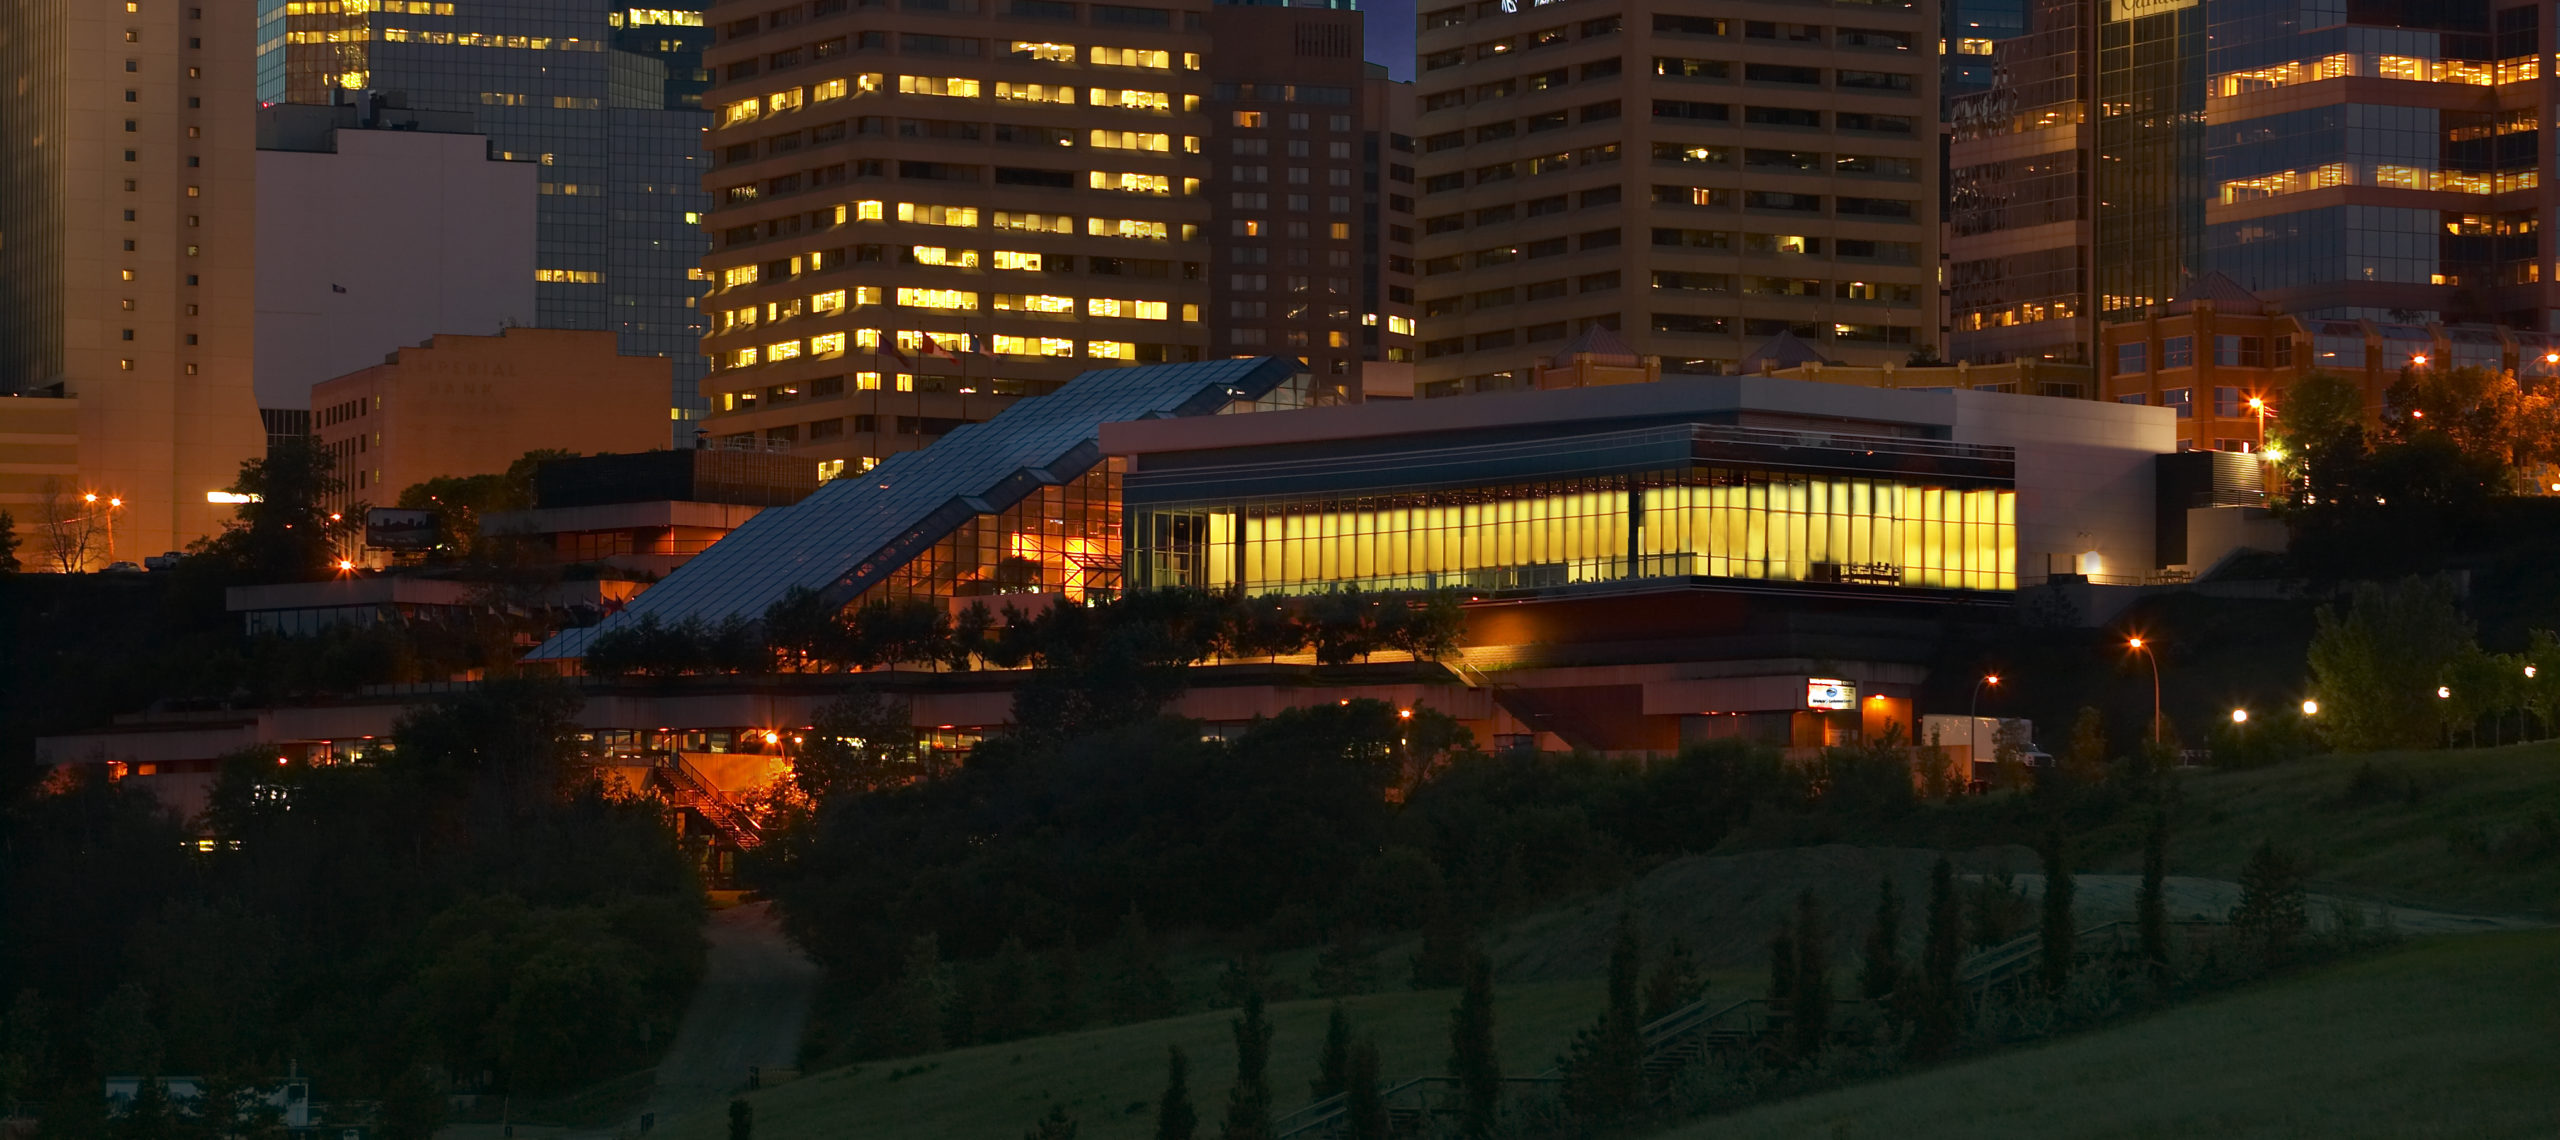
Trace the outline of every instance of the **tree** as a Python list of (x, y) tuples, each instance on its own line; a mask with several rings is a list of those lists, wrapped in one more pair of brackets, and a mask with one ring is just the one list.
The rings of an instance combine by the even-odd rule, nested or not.
[(111, 993), (94, 1011), (89, 1039), (91, 1056), (98, 1069), (111, 1074), (158, 1074), (162, 1069), (164, 1042), (159, 1029), (152, 1019), (150, 994), (138, 983), (128, 981)]
[(867, 686), (853, 689), (819, 709), (793, 760), (790, 776), (794, 789), (817, 811), (843, 798), (874, 793), (911, 782), (923, 774), (919, 744), (905, 701), (886, 699)]
[(985, 1005), (978, 1029), (979, 1039), (989, 1042), (1001, 1042), (1031, 1035), (1037, 1031), (1039, 1016), (1036, 972), (1038, 964), (1018, 935), (1008, 935), (988, 967)]
[(2144, 961), (2156, 975), (2164, 975), (2168, 962), (2168, 933), (2165, 897), (2165, 869), (2168, 840), (2168, 814), (2166, 805), (2155, 803), (2148, 814), (2143, 841), (2141, 882), (2137, 902), (2137, 926), (2140, 949)]
[(1062, 1104), (1053, 1104), (1050, 1113), (1025, 1134), (1024, 1140), (1076, 1140), (1078, 1129), (1077, 1121), (1066, 1113)]
[(1787, 1026), (1787, 1042), (1792, 1055), (1803, 1061), (1816, 1057), (1828, 1042), (1832, 996), (1830, 976), (1829, 937), (1819, 911), (1817, 899), (1810, 887), (1799, 893), (1791, 938), (1796, 958), (1791, 980), (1793, 984)]
[(576, 453), (555, 448), (529, 451), (510, 463), (505, 472), (457, 476), (437, 476), (402, 489), (394, 501), (400, 508), (429, 511), (434, 516), (437, 553), (448, 557), (487, 558), (491, 552), (488, 544), (498, 536), (484, 534), (486, 518), (491, 513), (532, 509), (536, 504), (535, 482), (538, 469), (543, 462), (576, 457)]
[(1973, 945), (1986, 948), (1999, 945), (2019, 936), (2025, 927), (2028, 905), (2016, 884), (2014, 874), (2004, 867), (1988, 875), (1977, 878), (1966, 891), (1966, 913), (1969, 937)]
[(58, 478), (48, 477), (41, 484), (38, 520), (46, 539), (46, 560), (57, 573), (84, 573), (108, 552), (114, 508), (111, 501), (104, 504), (96, 493), (76, 494)]
[(947, 967), (941, 961), (937, 936), (927, 933), (912, 938), (900, 977), (883, 996), (879, 1055), (897, 1057), (939, 1052), (945, 1045), (944, 1028), (955, 989)]
[(1583, 1120), (1598, 1122), (1619, 1120), (1636, 1106), (1643, 1092), (1642, 1048), (1637, 989), (1642, 949), (1630, 908), (1621, 910), (1610, 959), (1606, 1009), (1596, 1023), (1580, 1031), (1559, 1063), (1565, 1074), (1564, 1099)]
[(2062, 829), (2058, 823), (2047, 827), (2041, 851), (2044, 881), (2040, 910), (2040, 977), (2048, 992), (2059, 993), (2067, 985), (2076, 954), (2077, 936), (2073, 913), (2074, 878), (2068, 869)]
[(1187, 1086), (1188, 1057), (1179, 1046), (1168, 1046), (1167, 1085), (1159, 1101), (1155, 1134), (1155, 1140), (1194, 1140), (1198, 1118)]
[(2097, 708), (2084, 706), (2077, 714), (2073, 726), (2069, 746), (2060, 761), (2078, 783), (2091, 784), (2103, 779), (2109, 764), (2109, 746), (2103, 714)]
[(1374, 1036), (1362, 1040), (1353, 1050), (1345, 1097), (1346, 1133), (1348, 1140), (1390, 1140), (1390, 1120), (1385, 1101), (1380, 1089), (1380, 1062), (1378, 1046)]
[(1115, 1023), (1146, 1021), (1171, 1015), (1174, 1005), (1173, 983), (1165, 967), (1162, 952), (1150, 934), (1141, 912), (1133, 904), (1124, 914), (1106, 958), (1110, 972), (1104, 982), (1104, 1001), (1108, 1018)]
[(2442, 578), (2408, 578), (2396, 584), (2362, 583), (2355, 588), (2349, 609), (2323, 608), (2308, 653), (2308, 662), (2321, 703), (2322, 720), (2332, 742), (2344, 751), (2427, 746), (2437, 743), (2441, 714), (2435, 689), (2445, 683), (2448, 669), (2474, 647), (2472, 627), (2457, 606), (2451, 582)]
[(1899, 924), (1901, 909), (1891, 876), (1887, 873), (1880, 882), (1878, 908), (1865, 941), (1859, 988), (1863, 997), (1871, 1001), (1893, 994), (1902, 987), (1905, 971), (1900, 955)]
[(0, 1025), (0, 1116), (17, 1117), (22, 1100), (33, 1092), (39, 1079), (48, 1071), (50, 1057), (44, 1021), (46, 1013), (42, 1000), (32, 988), (18, 990)]
[(345, 489), (334, 472), (336, 460), (313, 436), (283, 438), (271, 444), (264, 456), (243, 461), (234, 483), (227, 490), (244, 498), (235, 508), (236, 520), (220, 535), (201, 543), (197, 549), (245, 574), (265, 580), (298, 581), (322, 575), (334, 564), (341, 541), (363, 530), (363, 504), (351, 504), (343, 513), (330, 511), (327, 503)]
[(1664, 955), (1657, 963), (1647, 985), (1642, 1018), (1648, 1024), (1704, 999), (1709, 984), (1696, 958), (1676, 935), (1669, 942)]
[(1267, 1019), (1264, 996), (1258, 987), (1247, 989), (1242, 1014), (1231, 1023), (1237, 1054), (1237, 1077), (1231, 1091), (1221, 1140), (1268, 1140), (1271, 1129), (1271, 1094), (1266, 1080), (1272, 1029)]
[(0, 574), (18, 573), (22, 568), (18, 553), (22, 538), (16, 533), (14, 516), (6, 510), (0, 510)]
[(1953, 1047), (1961, 1010), (1958, 988), (1962, 949), (1962, 916), (1956, 891), (1951, 860), (1943, 856), (1932, 867), (1924, 944), (1912, 1047), (1915, 1054), (1925, 1059), (1941, 1055)]
[(1460, 1133), (1468, 1138), (1481, 1138), (1491, 1135), (1498, 1117), (1502, 1082), (1499, 1057), (1494, 1044), (1494, 999), (1491, 963), (1480, 950), (1468, 954), (1460, 1000), (1452, 1012), (1450, 1038), (1452, 1051), (1449, 1066), (1461, 1089)]
[(2298, 862), (2268, 841), (2262, 841), (2242, 868), (2238, 879), (2242, 897), (2229, 915), (2231, 933), (2244, 950), (2268, 968), (2278, 967), (2289, 961), (2308, 926), (2304, 894), (2304, 871)]
[(753, 1140), (754, 1126), (754, 1107), (746, 1098), (732, 1098), (728, 1106), (728, 1140)]
[(1345, 922), (1337, 930), (1336, 936), (1320, 954), (1315, 964), (1311, 980), (1318, 995), (1330, 997), (1352, 996), (1369, 991), (1373, 983), (1376, 948), (1365, 939), (1355, 925)]
[(1320, 1054), (1318, 1075), (1310, 1081), (1310, 1099), (1318, 1101), (1343, 1093), (1348, 1086), (1351, 1065), (1352, 1037), (1347, 1011), (1339, 1000), (1331, 1004), (1324, 1043)]
[(180, 1109), (172, 1101), (165, 1083), (154, 1073), (145, 1070), (137, 1084), (135, 1093), (122, 1115), (110, 1129), (111, 1140), (177, 1140), (182, 1124)]

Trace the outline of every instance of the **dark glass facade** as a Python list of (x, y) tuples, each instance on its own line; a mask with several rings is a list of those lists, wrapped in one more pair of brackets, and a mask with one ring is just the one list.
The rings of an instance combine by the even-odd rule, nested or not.
[(703, 375), (700, 261), (706, 251), (703, 132), (712, 122), (700, 104), (708, 79), (699, 56), (710, 35), (701, 15), (708, 0), (653, 0), (660, 7), (609, 7), (590, 0), (385, 0), (367, 5), (260, 0), (259, 95), (266, 101), (328, 102), (333, 89), (397, 93), (413, 108), (469, 112), (502, 158), (539, 163), (537, 316), (546, 327), (615, 330), (624, 354), (664, 356), (675, 361), (672, 391), (665, 393), (681, 443), (706, 404), (697, 392)]
[(2099, 28), (2096, 134), (2101, 161), (2096, 170), (2096, 293), (2101, 316), (2162, 303), (2177, 295), (2184, 280), (2199, 270), (2204, 209), (2205, 67), (2205, 6), (2191, 3), (2183, 8), (2103, 22)]

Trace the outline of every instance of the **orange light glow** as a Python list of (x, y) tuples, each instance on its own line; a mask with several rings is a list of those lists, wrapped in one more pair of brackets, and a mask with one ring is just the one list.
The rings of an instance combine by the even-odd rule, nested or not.
[(2128, 642), (2129, 648), (2136, 650), (2142, 650), (2146, 644), (2144, 639), (2138, 636), (2129, 638)]

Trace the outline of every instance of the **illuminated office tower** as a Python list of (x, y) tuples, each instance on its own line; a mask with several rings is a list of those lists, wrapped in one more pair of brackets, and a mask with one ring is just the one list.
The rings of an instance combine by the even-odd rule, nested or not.
[(1742, 3), (1707, 11), (1664, 3), (1486, 0), (1423, 10), (1419, 40), (1421, 385), (1428, 396), (1528, 386), (1531, 365), (1589, 326), (1606, 329), (1671, 372), (1721, 372), (1784, 333), (1822, 357), (1857, 363), (1899, 362), (1937, 344), (1938, 63), (1930, 54), (1939, 31), (1936, 3)]
[(895, 8), (818, 0), (777, 9), (765, 3), (716, 5), (709, 13), (718, 38), (706, 57), (715, 70), (710, 276), (712, 434), (717, 445), (796, 450), (830, 476), (859, 471), (1103, 364), (1195, 361), (1210, 356), (1210, 140), (1207, 5), (1149, 6), (1034, 0), (905, 0)]
[(498, 158), (540, 163), (535, 293), (539, 322), (549, 328), (615, 330), (623, 354), (665, 356), (674, 362), (672, 392), (635, 393), (633, 398), (668, 401), (678, 441), (689, 440), (700, 411), (701, 260), (705, 129), (704, 0), (654, 0), (652, 8), (583, 0), (258, 0), (258, 97), (271, 102), (330, 103), (333, 89), (395, 93), (414, 111), (469, 111)]
[(0, 173), (0, 402), (70, 414), (26, 417), (52, 424), (43, 439), (0, 426), (0, 507), (15, 516), (30, 566), (58, 566), (49, 551), (55, 535), (86, 535), (67, 569), (92, 569), (160, 554), (217, 531), (231, 511), (206, 496), (233, 483), (241, 461), (261, 455), (265, 441), (252, 386), (255, 110), (249, 0), (12, 0), (0, 10), (0, 136), (11, 157)]
[(2090, 0), (2036, 0), (2023, 34), (1977, 46), (1989, 51), (1997, 81), (1987, 88), (1950, 99), (1946, 282), (1951, 326), (1947, 354), (1951, 360), (1981, 362), (2023, 360), (2086, 367), (2096, 338), (2096, 308), (2089, 297), (2094, 274), (2096, 135), (2087, 82), (2094, 73)]

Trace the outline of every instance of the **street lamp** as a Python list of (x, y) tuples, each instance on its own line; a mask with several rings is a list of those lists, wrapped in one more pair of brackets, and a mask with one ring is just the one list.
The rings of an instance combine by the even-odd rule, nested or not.
[(2244, 708), (2234, 708), (2230, 714), (2231, 720), (2236, 725), (2244, 725), (2249, 719), (2248, 711)]
[(2305, 699), (2301, 704), (2302, 714), (2307, 717), (2316, 716), (2319, 711), (2319, 705), (2316, 699)]
[(2440, 699), (2449, 699), (2451, 694), (2449, 686), (2439, 686), (2436, 691), (2436, 696)]
[[(1986, 685), (1996, 687), (2000, 682), (2000, 677), (1996, 674), (1985, 674), (1973, 685), (1969, 710), (1969, 721), (1978, 713), (1979, 698), (1982, 690)], [(1968, 733), (1972, 728), (1968, 727)]]
[(2159, 674), (2156, 655), (2145, 639), (2139, 636), (2128, 638), (2128, 647), (2133, 651), (2141, 654), (2149, 661), (2154, 682), (2154, 710), (2153, 737), (2155, 744), (2163, 739)]

